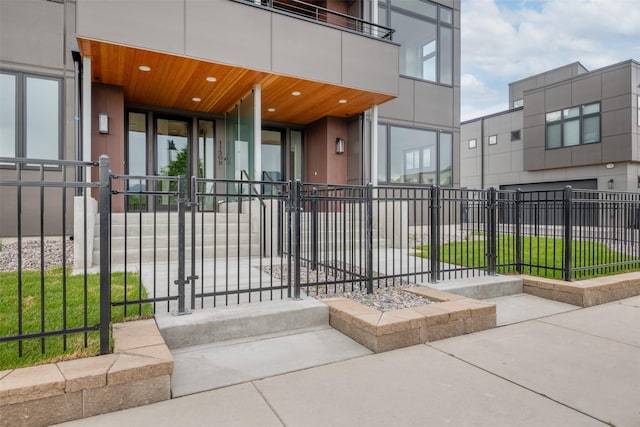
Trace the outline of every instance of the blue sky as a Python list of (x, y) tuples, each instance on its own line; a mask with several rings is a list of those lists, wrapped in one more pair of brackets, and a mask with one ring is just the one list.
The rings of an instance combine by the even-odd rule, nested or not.
[(581, 62), (589, 71), (629, 59), (640, 61), (640, 0), (461, 0), (462, 51), (461, 68), (461, 119), (465, 120), (508, 109), (508, 83), (576, 61)]

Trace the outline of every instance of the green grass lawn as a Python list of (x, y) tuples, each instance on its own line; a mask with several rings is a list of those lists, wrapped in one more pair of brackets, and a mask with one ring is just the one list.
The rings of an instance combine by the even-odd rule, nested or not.
[[(523, 273), (544, 277), (561, 279), (563, 275), (562, 271), (564, 263), (564, 239), (522, 236), (521, 253), (522, 262), (536, 267), (523, 266)], [(443, 262), (470, 267), (485, 267), (487, 263), (488, 242), (484, 240), (470, 240), (453, 242), (443, 245), (440, 250), (440, 258)], [(633, 258), (615, 251), (600, 243), (585, 241), (572, 241), (572, 267), (577, 268), (614, 263), (623, 263), (633, 260)], [(500, 235), (497, 239), (497, 273), (514, 273), (516, 269), (515, 237), (511, 235)], [(636, 270), (640, 267), (639, 263), (610, 267), (602, 267), (595, 270), (573, 272), (573, 278), (581, 278), (596, 277)], [(418, 256), (429, 258), (429, 246), (423, 246), (416, 251)]]
[[(22, 271), (22, 333), (31, 333), (56, 330), (65, 327), (70, 328), (95, 325), (99, 323), (99, 274), (86, 275), (86, 291), (84, 275), (64, 276), (62, 267), (44, 272), (44, 303), (41, 297), (41, 271)], [(0, 370), (58, 360), (89, 356), (99, 354), (99, 331), (86, 332), (66, 336), (55, 336), (26, 340), (22, 342), (22, 357), (19, 356), (19, 345), (17, 341), (0, 343)], [(0, 337), (16, 335), (18, 331), (18, 279), (17, 272), (0, 272)], [(112, 323), (130, 319), (150, 317), (154, 312), (151, 304), (128, 304), (125, 317), (124, 306), (112, 307)], [(119, 302), (124, 296), (124, 273), (112, 273), (112, 299)], [(138, 291), (139, 275), (134, 273), (127, 273), (127, 299), (134, 300), (140, 298)], [(143, 287), (141, 298), (147, 298)], [(40, 313), (44, 304), (44, 318)], [(86, 298), (86, 318), (84, 308)]]

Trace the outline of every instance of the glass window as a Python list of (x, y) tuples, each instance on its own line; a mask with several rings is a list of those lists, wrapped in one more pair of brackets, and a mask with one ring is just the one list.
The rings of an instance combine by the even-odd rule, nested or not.
[(451, 25), (453, 24), (453, 12), (451, 9), (444, 7), (441, 6), (439, 9), (440, 15), (440, 21)]
[(440, 152), (439, 159), (439, 181), (440, 185), (449, 186), (453, 184), (452, 173), (453, 165), (452, 167), (453, 149), (453, 137), (451, 133), (445, 132), (440, 132), (440, 141), (439, 148)]
[(521, 138), (521, 130), (511, 131), (511, 141), (519, 141)]
[(563, 118), (566, 119), (572, 118), (579, 117), (580, 113), (580, 108), (578, 107), (574, 107), (567, 109), (563, 110)]
[(433, 19), (437, 19), (437, 14), (438, 10), (436, 5), (432, 3), (419, 0), (391, 0), (391, 5), (396, 6), (405, 10), (428, 17)]
[(600, 104), (598, 103), (593, 103), (595, 104), (590, 104), (582, 106), (583, 110), (583, 115), (595, 114), (600, 112)]
[(45, 159), (60, 159), (61, 123), (61, 79), (30, 76), (20, 73), (12, 74), (0, 73), (0, 156), (17, 157), (25, 157)]
[[(450, 185), (452, 181), (452, 175), (453, 141), (451, 133), (400, 127), (380, 125), (378, 142), (379, 146), (378, 178), (379, 182), (400, 183), (414, 183)], [(383, 163), (381, 153), (385, 150), (387, 161)], [(387, 137), (390, 147), (387, 148)]]
[(445, 27), (440, 27), (440, 40), (439, 44), (440, 60), (440, 83), (450, 85), (452, 85), (453, 67), (453, 53), (452, 49), (453, 43), (453, 33), (451, 28)]
[(588, 117), (583, 120), (583, 143), (586, 144), (595, 143), (600, 141), (600, 120), (599, 116), (595, 117)]
[(60, 124), (59, 111), (60, 107), (59, 88), (59, 81), (32, 77), (26, 77), (26, 118), (25, 122), (26, 156), (31, 158), (54, 159), (59, 159)]
[(546, 114), (546, 120), (547, 122), (556, 121), (560, 120), (562, 118), (561, 113), (561, 111), (554, 111), (556, 112), (551, 112)]
[(489, 145), (493, 145), (497, 144), (497, 135), (491, 135), (490, 137), (489, 135), (488, 143)]
[(391, 3), (379, 2), (378, 23), (389, 26), (395, 30), (392, 41), (400, 43), (400, 73), (406, 76), (449, 85), (453, 84), (453, 10), (425, 0), (391, 0)]
[(572, 146), (579, 145), (580, 141), (580, 120), (572, 120), (570, 121), (564, 122), (563, 129), (563, 146)]
[(524, 100), (522, 99), (516, 99), (518, 100), (514, 100), (513, 104), (513, 108), (515, 108), (522, 107), (524, 104)]
[(549, 125), (548, 124), (546, 132), (547, 148), (551, 149), (554, 148), (560, 148), (562, 145), (562, 125), (559, 123), (555, 124)]
[(0, 157), (16, 157), (16, 76), (9, 74), (0, 74)]
[(593, 103), (580, 106), (566, 108), (561, 111), (550, 112), (546, 114), (546, 145), (548, 149), (576, 146), (582, 144), (587, 144), (600, 142), (600, 103)]
[(435, 81), (436, 77), (436, 48), (437, 24), (426, 22), (414, 17), (407, 16), (403, 14), (392, 11), (390, 26), (396, 30), (393, 36), (393, 40), (401, 44), (400, 51), (400, 73), (412, 77), (428, 80)]
[(469, 141), (469, 149), (473, 149), (477, 147), (477, 141), (476, 139), (472, 139), (470, 140)]

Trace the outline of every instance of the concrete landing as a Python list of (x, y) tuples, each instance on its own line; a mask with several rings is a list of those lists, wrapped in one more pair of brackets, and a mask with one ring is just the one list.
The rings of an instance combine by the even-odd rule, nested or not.
[(306, 298), (299, 300), (284, 300), (260, 302), (241, 305), (198, 310), (188, 315), (176, 316), (168, 313), (156, 314), (156, 322), (165, 342), (170, 349), (175, 349), (264, 335), (310, 328), (328, 327), (329, 312), (328, 307), (321, 302), (312, 298)]
[(369, 350), (327, 325), (323, 327), (290, 332), (286, 335), (262, 336), (247, 339), (183, 348), (172, 351), (174, 362), (174, 369), (171, 384), (173, 398), (278, 375), (346, 360), (371, 354)]
[(427, 282), (421, 284), (421, 285), (470, 298), (480, 300), (523, 293), (523, 281), (519, 277), (513, 276), (508, 276), (499, 275), (495, 276), (483, 276), (441, 281), (435, 284)]

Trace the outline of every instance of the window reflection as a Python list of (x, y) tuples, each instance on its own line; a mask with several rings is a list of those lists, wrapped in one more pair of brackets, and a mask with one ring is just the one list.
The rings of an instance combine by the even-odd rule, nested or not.
[(26, 77), (26, 84), (26, 157), (48, 159), (59, 159), (60, 126), (59, 109), (60, 105), (59, 92), (59, 81), (32, 77)]
[(0, 74), (0, 157), (15, 157), (16, 152), (16, 76), (8, 74)]

